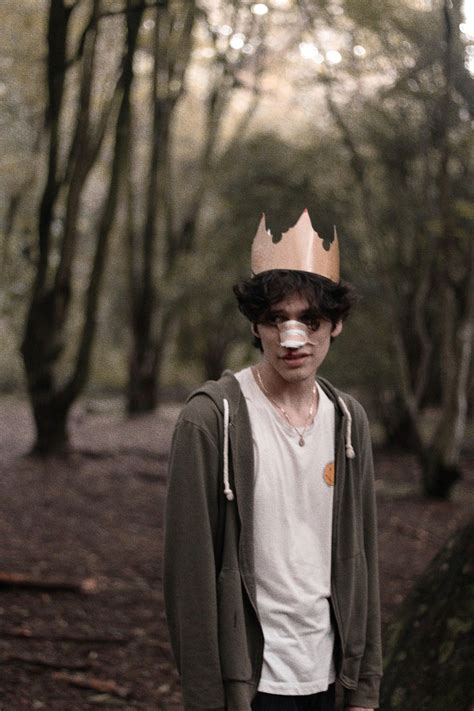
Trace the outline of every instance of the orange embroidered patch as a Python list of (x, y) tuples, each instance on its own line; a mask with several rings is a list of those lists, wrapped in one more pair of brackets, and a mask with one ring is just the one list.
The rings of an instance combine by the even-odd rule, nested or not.
[(325, 466), (324, 473), (324, 479), (328, 486), (334, 486), (335, 478), (335, 464), (334, 462), (330, 462)]

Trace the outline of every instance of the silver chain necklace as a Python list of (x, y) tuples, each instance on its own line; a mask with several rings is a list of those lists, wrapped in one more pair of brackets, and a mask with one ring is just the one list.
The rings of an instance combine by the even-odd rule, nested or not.
[(263, 383), (258, 367), (254, 367), (257, 374), (258, 381), (262, 390), (267, 397), (273, 404), (283, 415), (289, 424), (297, 433), (299, 437), (298, 443), (302, 448), (305, 444), (304, 435), (312, 419), (314, 409), (314, 405), (316, 393), (316, 382), (313, 386), (311, 404), (307, 419), (302, 432), (300, 432), (296, 426), (292, 423), (288, 414), (285, 409), (278, 404), (272, 397)]

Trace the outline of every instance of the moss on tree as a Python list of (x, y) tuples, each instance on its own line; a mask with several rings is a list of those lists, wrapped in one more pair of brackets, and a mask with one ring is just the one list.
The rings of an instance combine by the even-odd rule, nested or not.
[(385, 668), (381, 697), (381, 711), (472, 711), (474, 698), (474, 678), (471, 667), (473, 658), (474, 582), (473, 568), (474, 552), (474, 521), (465, 527), (458, 530), (432, 562), (402, 606), (396, 620), (389, 626), (386, 645)]

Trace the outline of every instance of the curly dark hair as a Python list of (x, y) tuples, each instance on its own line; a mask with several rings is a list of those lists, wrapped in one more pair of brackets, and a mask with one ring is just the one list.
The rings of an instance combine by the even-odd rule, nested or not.
[[(238, 307), (242, 314), (253, 324), (264, 324), (270, 321), (272, 306), (288, 296), (296, 293), (308, 300), (309, 305), (308, 316), (316, 327), (320, 320), (328, 320), (335, 326), (340, 321), (346, 319), (352, 306), (356, 299), (353, 287), (346, 282), (335, 283), (325, 277), (302, 271), (290, 270), (270, 270), (257, 274), (234, 285), (233, 290), (238, 302)], [(261, 350), (261, 340), (255, 336), (253, 344)]]

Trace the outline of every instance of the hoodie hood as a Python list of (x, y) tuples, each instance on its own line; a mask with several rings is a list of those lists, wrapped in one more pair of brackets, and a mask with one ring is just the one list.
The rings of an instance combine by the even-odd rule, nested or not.
[(224, 399), (228, 400), (230, 420), (233, 420), (241, 404), (244, 399), (238, 382), (231, 370), (225, 370), (218, 381), (210, 380), (203, 384), (202, 386), (191, 393), (186, 402), (188, 402), (198, 395), (205, 395), (213, 401), (221, 414), (224, 415)]
[[(188, 402), (198, 395), (206, 395), (213, 401), (223, 416), (224, 408), (223, 400), (227, 398), (229, 405), (229, 412), (231, 421), (233, 420), (244, 399), (239, 384), (232, 371), (225, 370), (219, 380), (209, 380), (190, 394), (186, 402)], [(317, 376), (316, 381), (328, 396), (335, 406), (338, 413), (342, 417), (347, 416), (347, 406), (344, 399), (348, 397), (337, 389), (328, 381), (324, 378)]]
[[(240, 407), (247, 407), (239, 384), (232, 371), (226, 370), (218, 381), (209, 381), (189, 395), (188, 402), (198, 395), (204, 395), (210, 398), (222, 415), (224, 436), (223, 457), (223, 474), (224, 496), (231, 502), (234, 498), (234, 494), (230, 486), (229, 473), (229, 426), (234, 419)], [(341, 393), (324, 378), (318, 377), (317, 382), (333, 403), (336, 409), (336, 413), (342, 421), (346, 457), (351, 460), (356, 456), (352, 443), (352, 415)]]

